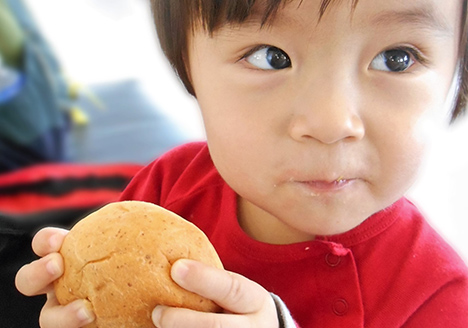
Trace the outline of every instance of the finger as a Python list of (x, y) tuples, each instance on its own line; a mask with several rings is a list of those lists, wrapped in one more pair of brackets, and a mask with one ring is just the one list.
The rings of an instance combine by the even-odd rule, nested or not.
[(44, 294), (52, 289), (52, 282), (60, 277), (63, 273), (63, 261), (62, 256), (58, 253), (53, 253), (23, 266), (16, 274), (15, 283), (17, 289), (24, 295), (29, 296)]
[(94, 321), (95, 317), (89, 302), (82, 300), (77, 300), (65, 306), (59, 304), (54, 293), (48, 294), (48, 299), (41, 312), (40, 319), (40, 326), (46, 328), (76, 328), (81, 327)]
[(41, 257), (53, 252), (58, 252), (63, 242), (63, 240), (68, 232), (68, 230), (57, 228), (45, 228), (36, 233), (32, 241), (32, 249), (37, 255)]
[(175, 308), (163, 306), (157, 306), (152, 313), (152, 320), (156, 327), (161, 328), (186, 328), (188, 322), (191, 328), (206, 328), (221, 327), (225, 328), (234, 327), (247, 327), (251, 326), (249, 316), (242, 316), (231, 314), (223, 314), (199, 312), (182, 308)]
[(271, 296), (265, 289), (256, 283), (240, 275), (208, 266), (196, 261), (183, 259), (176, 261), (172, 267), (171, 272), (172, 277), (177, 284), (186, 289), (200, 295), (212, 300), (225, 309), (234, 313), (245, 314), (256, 312), (265, 307), (267, 302), (271, 302)]

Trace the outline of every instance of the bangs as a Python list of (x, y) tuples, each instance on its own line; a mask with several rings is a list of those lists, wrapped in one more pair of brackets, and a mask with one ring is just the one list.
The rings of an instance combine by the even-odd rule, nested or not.
[[(297, 2), (298, 8), (304, 0), (240, 0), (236, 1), (208, 0), (194, 0), (190, 11), (191, 15), (190, 19), (192, 27), (199, 21), (207, 31), (211, 33), (221, 26), (227, 23), (241, 24), (248, 19), (258, 20), (262, 26), (273, 20), (277, 11), (289, 3)], [(320, 9), (318, 13), (320, 20), (330, 5), (341, 0), (321, 0)], [(352, 8), (355, 8), (359, 0), (350, 0)]]
[(197, 21), (201, 22), (205, 29), (210, 33), (214, 31), (219, 27), (227, 23), (240, 24), (244, 22), (248, 19), (254, 19), (260, 21), (263, 26), (267, 22), (273, 17), (280, 7), (295, 0), (250, 0), (228, 1), (197, 0), (193, 2), (198, 3), (197, 8), (192, 8), (199, 12), (193, 13), (192, 18), (192, 23)]

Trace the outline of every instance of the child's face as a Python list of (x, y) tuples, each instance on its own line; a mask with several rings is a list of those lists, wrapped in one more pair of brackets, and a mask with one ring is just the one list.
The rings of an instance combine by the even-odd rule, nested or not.
[(209, 147), (215, 164), (222, 176), (239, 195), (239, 218), (241, 226), (256, 239), (273, 243), (287, 243), (310, 239), (319, 234), (336, 234), (352, 229), (376, 212), (390, 205), (404, 194), (414, 181), (424, 149), (421, 121), (429, 113), (443, 110), (456, 66), (462, 0), (360, 0), (354, 12), (350, 9), (351, 1), (337, 1), (331, 5), (318, 24), (319, 0), (304, 0), (300, 6), (294, 1), (281, 10), (271, 26), (259, 27), (259, 21), (251, 21), (238, 26), (224, 26), (211, 37), (200, 28), (190, 41), (189, 60), (191, 78), (204, 119)]

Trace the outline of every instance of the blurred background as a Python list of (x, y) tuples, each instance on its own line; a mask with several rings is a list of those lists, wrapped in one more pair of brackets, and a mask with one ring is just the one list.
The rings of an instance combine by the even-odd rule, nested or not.
[[(79, 91), (75, 125), (68, 155), (75, 161), (88, 163), (131, 162), (146, 164), (164, 151), (178, 144), (191, 140), (199, 140), (204, 138), (201, 120), (194, 99), (188, 96), (163, 57), (158, 45), (150, 15), (147, 0), (23, 0), (33, 15), (38, 27), (53, 51), (68, 81), (72, 81)], [(437, 137), (417, 184), (409, 191), (409, 198), (419, 206), (432, 224), (464, 257), (468, 260), (468, 156), (466, 151), (468, 144), (468, 120), (466, 118), (448, 128), (436, 131)], [(120, 138), (116, 148), (116, 142), (108, 142), (114, 138)], [(136, 134), (134, 130), (147, 132)]]
[(141, 84), (142, 92), (162, 111), (177, 123), (188, 137), (198, 139), (204, 137), (202, 127), (195, 101), (187, 95), (165, 60), (158, 45), (147, 0), (44, 0), (39, 1), (25, 0), (60, 61), (65, 72), (70, 78), (84, 85), (93, 85), (128, 80), (134, 80)]

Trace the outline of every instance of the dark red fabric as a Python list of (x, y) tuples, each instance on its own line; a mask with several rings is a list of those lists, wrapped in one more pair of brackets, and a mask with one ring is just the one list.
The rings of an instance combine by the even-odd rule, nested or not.
[(143, 200), (158, 204), (171, 210), (197, 225), (206, 233), (218, 252), (227, 270), (237, 272), (261, 284), (269, 291), (281, 297), (300, 326), (304, 328), (364, 327), (369, 328), (402, 327), (409, 328), (426, 327), (468, 328), (468, 271), (465, 263), (427, 223), (413, 204), (403, 197), (390, 207), (375, 214), (353, 230), (337, 236), (319, 236), (314, 241), (288, 245), (270, 245), (253, 240), (242, 231), (236, 217), (236, 195), (218, 174), (211, 161), (207, 147), (203, 142), (183, 146), (172, 151), (139, 172), (123, 194), (121, 200)]
[(89, 208), (107, 203), (118, 199), (123, 188), (142, 167), (141, 165), (127, 164), (112, 164), (92, 165), (59, 163), (51, 164), (37, 165), (0, 175), (0, 212), (11, 214), (30, 214), (48, 211), (75, 208)]

